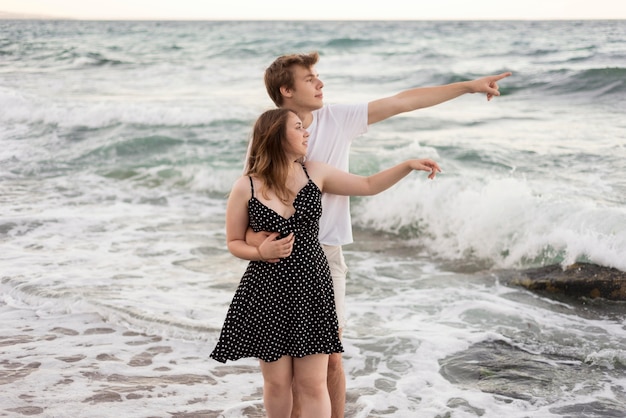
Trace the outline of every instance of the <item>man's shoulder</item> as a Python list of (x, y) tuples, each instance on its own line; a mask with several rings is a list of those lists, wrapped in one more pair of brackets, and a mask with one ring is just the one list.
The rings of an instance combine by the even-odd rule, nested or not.
[(318, 115), (349, 112), (354, 112), (367, 107), (367, 103), (363, 102), (363, 103), (336, 104), (325, 104), (322, 108), (318, 109), (313, 112)]
[(367, 118), (367, 103), (353, 103), (351, 104), (328, 104), (313, 112), (314, 116), (318, 121), (327, 122), (331, 120), (341, 121), (341, 123), (345, 123), (349, 121), (358, 121), (364, 118)]

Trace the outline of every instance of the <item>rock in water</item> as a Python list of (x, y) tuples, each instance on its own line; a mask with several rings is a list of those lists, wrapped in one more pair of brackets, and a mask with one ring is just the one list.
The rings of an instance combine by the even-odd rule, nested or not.
[(576, 263), (565, 268), (560, 265), (553, 265), (520, 271), (513, 274), (507, 279), (506, 274), (503, 278), (508, 284), (520, 285), (530, 290), (544, 291), (578, 297), (601, 298), (612, 300), (626, 301), (626, 273), (617, 269), (586, 263)]

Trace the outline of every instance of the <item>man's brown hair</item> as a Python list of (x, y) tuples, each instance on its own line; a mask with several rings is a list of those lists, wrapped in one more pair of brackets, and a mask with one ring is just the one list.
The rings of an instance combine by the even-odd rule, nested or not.
[(318, 62), (319, 56), (318, 52), (313, 52), (306, 54), (293, 54), (280, 56), (266, 69), (264, 79), (267, 92), (273, 102), (280, 108), (283, 104), (283, 97), (280, 91), (281, 87), (293, 89), (295, 83), (292, 68), (296, 65), (300, 66), (306, 69), (310, 68)]

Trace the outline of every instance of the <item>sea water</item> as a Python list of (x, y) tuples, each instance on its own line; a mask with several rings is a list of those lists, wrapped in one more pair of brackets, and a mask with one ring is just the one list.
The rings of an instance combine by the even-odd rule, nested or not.
[[(626, 271), (626, 21), (260, 22), (142, 22), (0, 21), (0, 305), (78, 327), (84, 316), (95, 315), (112, 325), (171, 338), (182, 353), (191, 345), (201, 354), (196, 367), (218, 383), (195, 389), (204, 399), (194, 407), (231, 417), (244, 416), (246, 408), (261, 404), (262, 379), (253, 359), (222, 365), (208, 358), (246, 262), (233, 257), (225, 246), (224, 219), (226, 194), (241, 171), (252, 124), (261, 112), (273, 106), (263, 87), (263, 71), (277, 55), (318, 50), (326, 103), (372, 101), (412, 87), (443, 84), (508, 71), (514, 75), (499, 82), (502, 95), (489, 102), (482, 95), (466, 95), (441, 105), (398, 116), (374, 125), (352, 145), (351, 172), (367, 175), (409, 157), (437, 159), (444, 172), (433, 181), (416, 172), (379, 196), (351, 199), (356, 242), (344, 248), (350, 272), (347, 289), (348, 323), (344, 337), (349, 417), (623, 417), (626, 410), (626, 310), (623, 302), (550, 297), (503, 284), (498, 272), (582, 261)], [(87, 416), (171, 416), (131, 411), (124, 405), (98, 404)], [(50, 411), (73, 410), (71, 402)], [(32, 395), (46, 398), (44, 389)]]

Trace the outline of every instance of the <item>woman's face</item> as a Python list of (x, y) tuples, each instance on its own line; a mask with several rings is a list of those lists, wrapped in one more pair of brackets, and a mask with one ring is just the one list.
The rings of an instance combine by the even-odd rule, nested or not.
[(288, 118), (286, 128), (286, 134), (287, 142), (285, 151), (289, 154), (292, 154), (294, 161), (305, 156), (307, 151), (309, 134), (304, 128), (301, 119), (294, 113), (290, 111)]

